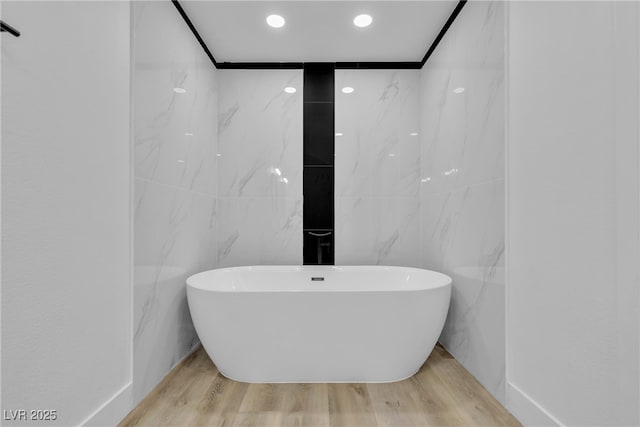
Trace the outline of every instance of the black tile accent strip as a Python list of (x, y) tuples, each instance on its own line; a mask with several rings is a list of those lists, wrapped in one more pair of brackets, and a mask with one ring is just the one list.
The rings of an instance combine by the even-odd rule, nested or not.
[(303, 98), (305, 105), (309, 103), (324, 103), (333, 104), (335, 99), (334, 90), (334, 75), (335, 63), (304, 63), (304, 85)]
[(303, 191), (303, 264), (308, 265), (334, 265), (334, 165), (335, 135), (334, 130), (335, 102), (335, 63), (304, 63), (303, 80)]
[[(305, 167), (312, 165), (317, 165), (334, 166), (334, 121), (335, 107), (333, 102), (304, 102), (303, 107), (303, 163)], [(334, 85), (332, 79), (331, 84), (331, 91), (333, 92)], [(307, 83), (305, 82), (305, 100), (306, 98)]]
[(334, 226), (334, 169), (330, 167), (326, 168), (310, 168), (304, 167), (303, 176), (303, 229), (323, 229), (332, 230)]

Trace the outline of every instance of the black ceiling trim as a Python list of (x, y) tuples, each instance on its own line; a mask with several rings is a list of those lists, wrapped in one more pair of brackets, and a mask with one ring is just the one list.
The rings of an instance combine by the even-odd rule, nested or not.
[(216, 64), (218, 69), (302, 69), (304, 63), (300, 62), (224, 62), (220, 62)]
[[(218, 62), (215, 66), (219, 69), (303, 69), (305, 62)], [(333, 63), (336, 69), (421, 69), (421, 62), (407, 62), (339, 62)]]
[(421, 69), (421, 62), (416, 62), (410, 61), (408, 62), (335, 62), (335, 69)]
[(428, 50), (420, 63), (420, 68), (422, 68), (436, 48), (448, 30), (451, 25), (452, 25), (456, 18), (467, 2), (467, 0), (460, 0), (454, 9), (452, 13), (439, 33)]
[[(421, 61), (393, 62), (335, 62), (335, 69), (421, 69), (434, 51), (467, 2), (467, 0), (460, 0)], [(174, 5), (196, 38), (215, 67), (219, 69), (302, 69), (305, 62), (217, 62), (186, 13), (177, 0), (171, 0)]]
[(179, 4), (178, 0), (172, 0), (173, 5), (174, 5), (196, 38), (215, 67), (218, 68), (218, 64), (213, 55), (201, 37), (181, 5)]

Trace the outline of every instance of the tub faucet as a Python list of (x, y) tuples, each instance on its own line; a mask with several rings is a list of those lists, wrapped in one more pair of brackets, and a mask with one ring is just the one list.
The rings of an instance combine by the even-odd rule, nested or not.
[(322, 263), (322, 248), (325, 247), (330, 247), (330, 242), (326, 242), (322, 243), (319, 242), (318, 245), (318, 264), (321, 265)]
[[(331, 246), (331, 242), (329, 241), (324, 241), (323, 243), (322, 239), (317, 239), (317, 264), (321, 265), (323, 256), (322, 257), (323, 248), (325, 247), (329, 248)], [(309, 234), (315, 237), (325, 237), (331, 235), (332, 233), (331, 231), (327, 231), (329, 232), (321, 233), (309, 232)]]

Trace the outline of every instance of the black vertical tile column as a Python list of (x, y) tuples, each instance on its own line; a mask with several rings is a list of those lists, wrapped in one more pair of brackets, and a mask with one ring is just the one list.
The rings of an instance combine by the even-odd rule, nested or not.
[(305, 265), (334, 265), (334, 259), (334, 109), (334, 75), (335, 63), (304, 63), (303, 145), (304, 159), (303, 182), (303, 222), (304, 236), (303, 261)]

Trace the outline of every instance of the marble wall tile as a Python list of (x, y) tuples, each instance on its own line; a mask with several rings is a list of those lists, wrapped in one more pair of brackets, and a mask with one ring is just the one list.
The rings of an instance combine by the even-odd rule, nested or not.
[[(173, 6), (168, 2), (134, 2), (134, 61), (133, 65), (135, 182), (134, 199), (134, 400), (140, 401), (198, 341), (191, 320), (186, 299), (185, 280), (189, 275), (216, 267), (217, 119), (217, 90), (216, 71)], [(174, 88), (186, 89), (184, 93), (175, 93)]]
[[(335, 234), (335, 264), (384, 265), (420, 266), (419, 216), (420, 152), (419, 124), (420, 74), (418, 70), (336, 70), (335, 115), (335, 195), (336, 199)], [(346, 86), (354, 87), (353, 93), (344, 94), (341, 89)]]
[(395, 265), (420, 267), (420, 240), (417, 232), (419, 225), (419, 200), (414, 197), (396, 198), (382, 197), (342, 197), (337, 200), (336, 209), (336, 255), (337, 264), (348, 265)]
[(505, 376), (504, 333), (504, 252), (505, 248), (504, 223), (504, 180), (496, 180), (464, 188), (451, 192), (427, 195), (422, 199), (421, 232), (424, 268), (444, 272), (452, 277), (454, 285), (450, 309), (443, 333), (440, 339), (444, 346), (495, 396), (503, 401)]
[[(303, 109), (302, 91), (303, 75), (301, 70), (221, 70), (219, 74), (218, 143), (218, 189), (219, 201), (217, 259), (220, 267), (261, 264), (302, 264), (302, 231)], [(293, 87), (297, 91), (291, 94), (284, 91), (285, 87)]]
[[(335, 70), (335, 131), (343, 134), (335, 138), (335, 185), (336, 197), (389, 196), (414, 196), (418, 195), (420, 169), (419, 108), (420, 74), (418, 70)], [(346, 86), (354, 87), (354, 93), (345, 94), (340, 90)]]
[[(449, 192), (425, 195), (422, 199), (421, 230), (422, 244), (425, 249), (423, 254), (426, 264), (436, 267), (470, 264), (477, 265), (479, 256), (488, 256), (486, 247), (493, 246), (503, 249), (504, 219), (503, 209), (504, 203), (504, 180), (495, 180), (474, 185)], [(482, 263), (493, 265), (493, 259)]]
[(186, 191), (179, 188), (137, 178), (135, 184), (135, 231), (134, 306), (134, 390), (137, 399), (143, 398), (190, 349), (199, 342), (192, 324), (187, 304), (185, 282), (189, 275), (215, 267), (216, 247), (216, 199), (206, 194)]
[[(219, 86), (218, 129), (218, 194), (222, 197), (299, 197), (302, 193), (302, 131), (302, 93), (303, 75), (301, 70), (222, 70), (218, 72)], [(288, 86), (297, 90), (292, 95), (283, 91)], [(286, 178), (287, 184), (282, 186), (282, 180)]]
[[(135, 133), (135, 174), (139, 177), (210, 194), (215, 194), (216, 188), (216, 88), (216, 75), (211, 64), (199, 45), (176, 35), (184, 32), (184, 23), (175, 20), (175, 11), (157, 2), (135, 2), (135, 41), (136, 49), (134, 81)], [(186, 93), (175, 93), (174, 88), (185, 89)]]
[(425, 268), (441, 271), (453, 278), (452, 300), (441, 342), (497, 399), (504, 403), (505, 389), (505, 348), (504, 213), (504, 45), (504, 5), (499, 2), (468, 2), (421, 73), (421, 141), (420, 224), (422, 264)]
[(218, 263), (219, 267), (226, 267), (244, 265), (302, 265), (302, 198), (287, 198), (253, 197), (251, 198), (219, 198), (218, 203), (218, 247), (217, 251)]
[(421, 191), (432, 194), (504, 177), (504, 63), (503, 45), (504, 18), (503, 5), (498, 2), (478, 2), (467, 6), (423, 70), (421, 83), (422, 103), (421, 121), (423, 150), (421, 160), (422, 184)]

